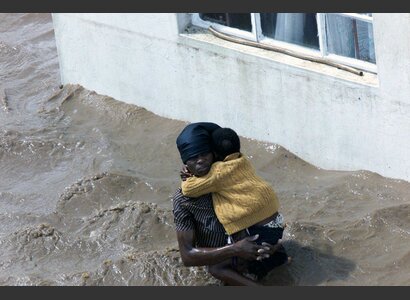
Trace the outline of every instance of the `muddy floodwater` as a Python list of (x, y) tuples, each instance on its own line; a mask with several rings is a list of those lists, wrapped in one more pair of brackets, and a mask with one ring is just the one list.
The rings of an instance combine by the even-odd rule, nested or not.
[[(51, 14), (0, 14), (0, 285), (177, 285), (221, 285), (219, 281), (210, 277), (205, 268), (183, 267), (179, 255), (172, 215), (172, 196), (180, 183), (178, 175), (181, 164), (174, 140), (187, 123), (160, 117), (142, 108), (96, 93), (78, 85), (66, 85), (60, 89), (59, 67)], [(249, 156), (258, 173), (272, 184), (278, 195), (287, 226), (283, 244), (293, 258), (292, 264), (275, 269), (263, 282), (268, 285), (410, 285), (410, 182), (386, 178), (367, 170), (347, 171), (330, 171), (317, 168), (278, 145), (242, 138), (243, 152)]]

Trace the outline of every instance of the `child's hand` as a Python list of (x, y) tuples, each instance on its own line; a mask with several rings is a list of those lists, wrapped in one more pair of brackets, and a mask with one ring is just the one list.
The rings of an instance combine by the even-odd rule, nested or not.
[(189, 172), (189, 171), (186, 165), (184, 165), (181, 170), (180, 172), (180, 176), (182, 180), (183, 181), (184, 181), (188, 178), (193, 176), (193, 174)]

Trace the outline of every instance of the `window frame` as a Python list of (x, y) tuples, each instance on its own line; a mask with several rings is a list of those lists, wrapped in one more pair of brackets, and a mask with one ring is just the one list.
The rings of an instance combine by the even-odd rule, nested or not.
[(334, 62), (342, 64), (365, 71), (377, 74), (377, 64), (357, 59), (329, 53), (327, 49), (326, 24), (326, 14), (332, 14), (342, 16), (351, 19), (362, 21), (369, 23), (373, 23), (373, 17), (367, 15), (355, 13), (316, 13), (316, 17), (318, 29), (319, 46), (319, 50), (317, 50), (302, 46), (272, 39), (263, 35), (261, 26), (260, 15), (259, 13), (250, 13), (252, 28), (251, 32), (215, 23), (201, 19), (199, 13), (192, 13), (192, 24), (199, 27), (206, 28), (212, 25), (213, 28), (222, 33), (234, 36), (263, 44), (284, 48), (303, 54), (319, 58), (324, 58)]

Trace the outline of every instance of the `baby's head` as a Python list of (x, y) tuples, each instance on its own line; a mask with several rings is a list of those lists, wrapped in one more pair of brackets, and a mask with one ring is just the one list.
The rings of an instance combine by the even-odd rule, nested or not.
[(215, 155), (216, 160), (223, 160), (227, 156), (231, 154), (236, 152), (240, 152), (240, 141), (239, 137), (233, 129), (227, 128), (218, 128), (212, 132), (212, 145)]

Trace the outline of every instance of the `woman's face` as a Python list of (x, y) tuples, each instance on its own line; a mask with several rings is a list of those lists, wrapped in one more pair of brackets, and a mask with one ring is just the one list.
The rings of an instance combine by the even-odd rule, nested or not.
[(209, 153), (200, 154), (186, 161), (186, 165), (189, 171), (194, 175), (200, 177), (206, 175), (209, 171), (214, 160), (213, 152), (209, 152)]

